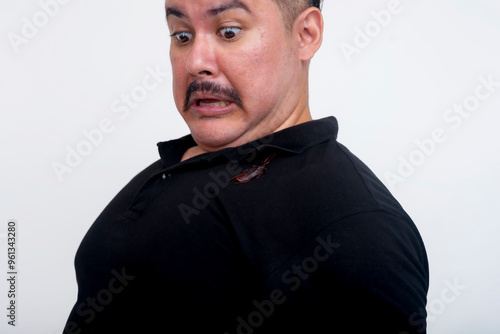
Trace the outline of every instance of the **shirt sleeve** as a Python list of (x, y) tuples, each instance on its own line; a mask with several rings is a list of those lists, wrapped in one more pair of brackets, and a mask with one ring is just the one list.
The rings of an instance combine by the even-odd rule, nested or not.
[(425, 249), (420, 236), (413, 223), (409, 218), (382, 211), (372, 211), (357, 214), (337, 220), (317, 234), (289, 261), (269, 278), (275, 286), (279, 281), (284, 303), (275, 308), (275, 315), (269, 321), (270, 327), (276, 326), (273, 330), (283, 329), (283, 322), (289, 328), (305, 333), (380, 333), (391, 334), (426, 333), (426, 316), (425, 309), (428, 286), (428, 264)]

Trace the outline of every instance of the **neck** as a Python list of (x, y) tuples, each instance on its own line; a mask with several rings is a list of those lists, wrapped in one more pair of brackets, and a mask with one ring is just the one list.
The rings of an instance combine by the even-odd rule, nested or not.
[[(267, 134), (271, 134), (296, 125), (307, 122), (312, 120), (312, 119), (308, 106), (303, 112), (297, 115), (294, 115), (288, 119), (282, 124), (273, 131)], [(207, 150), (200, 146), (193, 146), (184, 153), (182, 157), (181, 162), (202, 154), (207, 153), (212, 151)], [(260, 138), (253, 138), (254, 141)]]

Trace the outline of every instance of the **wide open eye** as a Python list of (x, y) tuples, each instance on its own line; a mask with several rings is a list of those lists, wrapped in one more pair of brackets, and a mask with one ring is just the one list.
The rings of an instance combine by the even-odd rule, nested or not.
[(181, 45), (184, 44), (188, 43), (193, 37), (193, 34), (183, 31), (181, 32), (177, 32), (172, 34), (171, 37), (175, 37), (176, 38), (176, 42)]
[(236, 27), (224, 27), (220, 28), (217, 34), (221, 37), (227, 40), (232, 40), (236, 38), (241, 31), (243, 29)]

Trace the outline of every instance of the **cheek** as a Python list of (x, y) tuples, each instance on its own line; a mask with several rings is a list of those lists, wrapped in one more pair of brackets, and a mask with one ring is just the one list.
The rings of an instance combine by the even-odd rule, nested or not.
[(255, 42), (248, 45), (240, 51), (240, 55), (242, 67), (249, 72), (258, 73), (270, 73), (268, 72), (283, 62), (282, 55), (283, 57), (282, 46), (276, 44), (278, 41), (268, 39), (264, 36), (260, 36)]
[(244, 101), (247, 105), (252, 104), (257, 103), (261, 106), (268, 103), (273, 103), (272, 99), (276, 99), (276, 93), (283, 84), (283, 72), (286, 67), (286, 55), (283, 53), (280, 45), (274, 45), (270, 42), (264, 40), (259, 43), (253, 43), (239, 52), (238, 56), (230, 57), (225, 57), (225, 72), (231, 82), (241, 95)]
[(172, 68), (173, 84), (173, 92), (174, 100), (178, 109), (182, 110), (184, 106), (184, 102), (186, 93), (186, 89), (189, 83), (187, 83), (187, 75), (184, 61), (180, 60), (171, 59)]

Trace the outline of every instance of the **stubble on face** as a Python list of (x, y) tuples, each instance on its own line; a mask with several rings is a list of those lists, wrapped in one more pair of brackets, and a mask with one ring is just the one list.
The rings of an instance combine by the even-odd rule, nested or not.
[[(171, 0), (167, 1), (171, 13), (174, 9), (179, 13), (170, 14), (169, 21), (171, 33), (184, 31), (193, 35), (190, 42), (180, 46), (173, 40), (170, 53), (173, 66), (174, 82), (174, 96), (179, 111), (189, 127), (195, 141), (207, 152), (227, 147), (240, 145), (259, 138), (286, 127), (294, 125), (306, 108), (304, 83), (300, 75), (301, 70), (296, 51), (292, 45), (295, 41), (283, 24), (280, 10), (273, 0), (237, 0), (246, 6), (248, 10), (233, 5), (233, 0), (220, 0), (216, 1), (202, 0)], [(220, 27), (236, 27), (240, 29), (241, 37), (231, 41), (224, 40), (220, 33)], [(214, 16), (210, 14), (214, 8), (228, 8)], [(224, 106), (207, 106), (218, 102), (229, 104)], [(218, 107), (222, 110), (219, 116), (216, 111)]]

